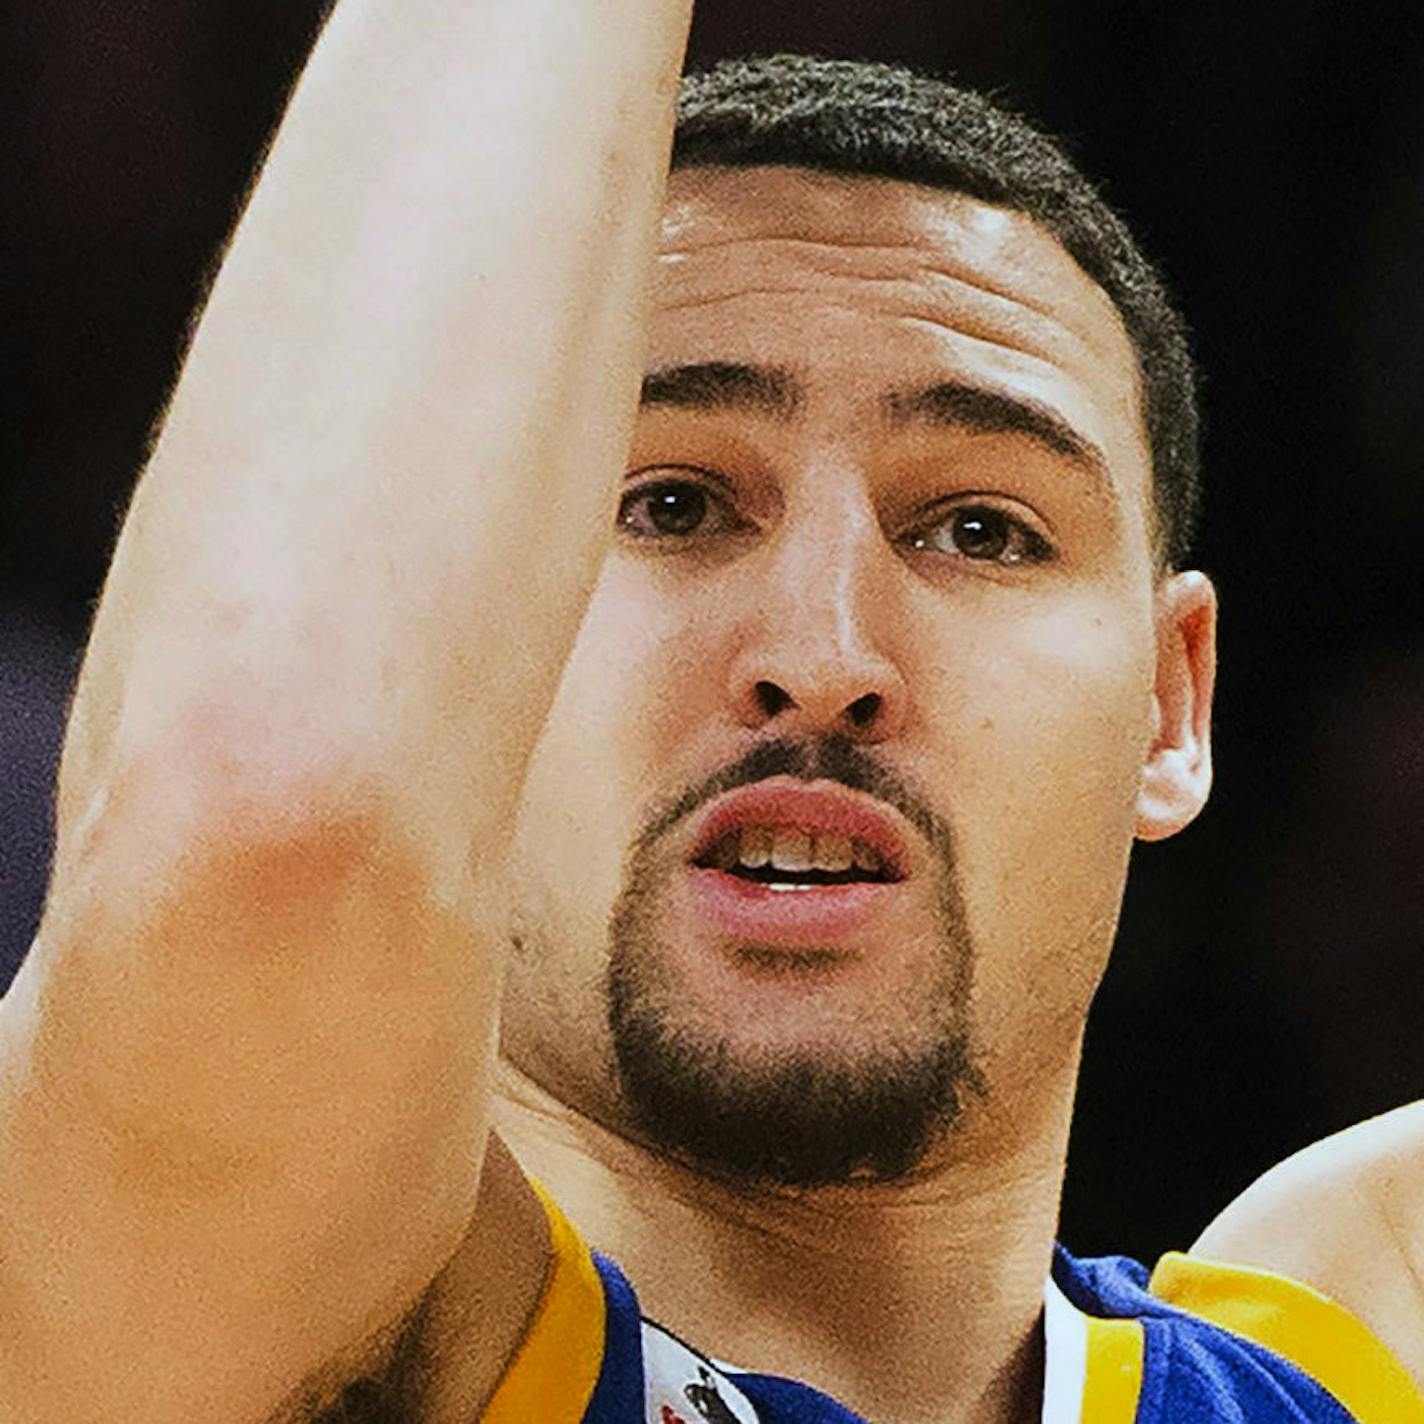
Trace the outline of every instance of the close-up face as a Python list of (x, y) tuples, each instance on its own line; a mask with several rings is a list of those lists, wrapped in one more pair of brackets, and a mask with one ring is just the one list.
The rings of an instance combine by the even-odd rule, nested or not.
[(787, 168), (705, 169), (672, 175), (654, 280), (646, 379), (612, 546), (529, 773), (512, 862), (514, 946), (502, 1029), (507, 1057), (557, 1096), (605, 1123), (738, 1178), (800, 1183), (902, 1175), (952, 1147), (982, 1113), (1025, 1122), (1071, 1088), (1085, 1015), (1110, 949), (1133, 836), (1170, 834), (1205, 797), (1204, 751), (1182, 753), (1180, 730), (1202, 732), (1210, 589), (1199, 576), (1166, 576), (1155, 558), (1150, 476), (1135, 356), (1114, 306), (1051, 236), (1022, 215), (906, 183), (840, 179)]

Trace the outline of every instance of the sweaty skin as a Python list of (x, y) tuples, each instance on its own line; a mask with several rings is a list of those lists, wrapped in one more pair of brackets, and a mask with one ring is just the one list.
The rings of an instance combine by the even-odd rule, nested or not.
[[(651, 405), (635, 429), (621, 525), (530, 767), (512, 860), (515, 952), (503, 1006), (504, 1100), (496, 1122), (527, 1168), (554, 1185), (591, 1239), (623, 1261), (652, 1315), (727, 1359), (812, 1380), (875, 1419), (1013, 1419), (1033, 1396), (1039, 1304), (1054, 1228), (1084, 1016), (1110, 950), (1132, 838), (1169, 835), (1196, 814), (1208, 791), (1214, 600), (1201, 574), (1163, 574), (1154, 557), (1147, 461), (1133, 353), (1112, 305), (1051, 237), (1019, 214), (912, 186), (764, 168), (674, 173), (659, 248), (647, 369), (730, 362), (789, 373), (803, 392), (796, 411)], [(957, 874), (974, 949), (970, 1020), (983, 1087), (907, 1182), (804, 1193), (745, 1190), (668, 1159), (642, 1137), (613, 1076), (603, 986), (610, 910), (622, 892), (627, 852), (649, 812), (764, 741), (840, 733), (915, 787), (953, 831)], [(721, 1036), (735, 1062), (786, 1050), (844, 1060), (924, 1034), (925, 994), (939, 956), (928, 846), (909, 835), (910, 874), (881, 915), (814, 972), (741, 955), (685, 894), (690, 822), (678, 823), (655, 849), (642, 912), (678, 1027)], [(1072, 455), (1022, 433), (890, 420), (887, 394), (949, 381), (1030, 401), (1079, 437)], [(974, 558), (956, 543), (955, 508), (998, 510), (1042, 540), (1043, 558)], [(644, 490), (672, 477), (706, 491), (706, 517), (684, 536), (652, 538)], [(873, 694), (876, 715), (857, 723), (847, 709)]]

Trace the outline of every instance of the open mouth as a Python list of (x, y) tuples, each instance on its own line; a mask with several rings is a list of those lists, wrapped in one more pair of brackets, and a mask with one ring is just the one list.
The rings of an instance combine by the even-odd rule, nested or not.
[(716, 838), (693, 862), (698, 868), (719, 870), (750, 883), (808, 888), (866, 883), (891, 883), (902, 878), (880, 851), (863, 839), (839, 833), (810, 832), (799, 827), (753, 824), (734, 827)]
[(900, 817), (882, 802), (829, 781), (805, 782), (778, 776), (730, 791), (709, 804), (692, 825), (687, 904), (693, 924), (704, 926), (738, 947), (738, 973), (748, 968), (742, 951), (748, 944), (775, 955), (780, 966), (810, 950), (837, 963), (851, 963), (908, 904), (900, 888), (911, 876), (913, 865)]

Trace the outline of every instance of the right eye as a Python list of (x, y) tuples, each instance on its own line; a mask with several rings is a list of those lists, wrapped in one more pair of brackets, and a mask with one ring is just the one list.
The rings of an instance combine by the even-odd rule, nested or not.
[(676, 541), (727, 533), (742, 527), (728, 500), (703, 484), (688, 478), (672, 479), (664, 478), (646, 483), (625, 493), (620, 503), (617, 520), (618, 526), (633, 538), (649, 540)]

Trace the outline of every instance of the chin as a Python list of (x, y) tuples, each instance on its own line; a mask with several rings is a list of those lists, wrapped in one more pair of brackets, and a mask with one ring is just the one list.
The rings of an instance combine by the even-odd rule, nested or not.
[(694, 1165), (700, 1173), (754, 1187), (801, 1188), (901, 1180), (914, 1175), (928, 1153), (956, 1128), (967, 1097), (983, 1094), (983, 1078), (976, 1065), (967, 1021), (947, 1005), (909, 1033), (903, 1021), (879, 1033), (865, 1015), (806, 996), (794, 1013), (719, 1016), (647, 990), (635, 976), (619, 975), (616, 965), (609, 982), (609, 1024), (621, 1093), (630, 1122), (654, 1148)]

